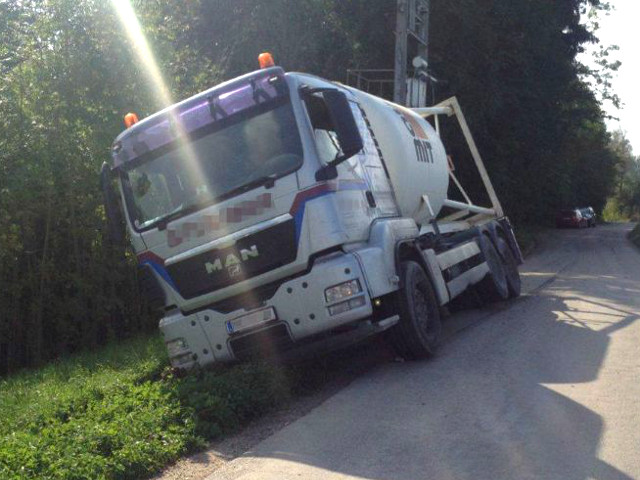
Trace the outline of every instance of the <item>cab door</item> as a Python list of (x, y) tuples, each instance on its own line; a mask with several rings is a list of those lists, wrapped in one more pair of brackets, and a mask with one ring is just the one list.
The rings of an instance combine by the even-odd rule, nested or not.
[(353, 161), (358, 163), (360, 173), (368, 188), (366, 192), (368, 203), (374, 217), (398, 216), (399, 212), (391, 183), (379, 148), (372, 130), (363, 111), (356, 102), (350, 101), (352, 112), (362, 136), (364, 147), (359, 154), (353, 157)]

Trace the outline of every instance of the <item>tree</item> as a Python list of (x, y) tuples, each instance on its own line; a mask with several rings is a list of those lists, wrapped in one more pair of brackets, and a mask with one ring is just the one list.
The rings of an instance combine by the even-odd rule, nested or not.
[(631, 145), (623, 131), (618, 130), (613, 133), (609, 147), (611, 154), (616, 160), (616, 175), (615, 188), (607, 206), (607, 215), (613, 219), (627, 219), (640, 220), (640, 158), (634, 156)]

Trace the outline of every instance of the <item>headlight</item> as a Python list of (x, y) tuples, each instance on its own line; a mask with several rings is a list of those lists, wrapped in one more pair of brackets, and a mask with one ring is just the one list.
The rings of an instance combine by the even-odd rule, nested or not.
[(325, 289), (325, 298), (327, 303), (334, 303), (346, 299), (355, 295), (362, 291), (359, 281), (357, 280), (351, 280), (329, 288)]
[(166, 342), (166, 346), (170, 358), (176, 357), (189, 352), (189, 348), (186, 340), (182, 338), (177, 339)]

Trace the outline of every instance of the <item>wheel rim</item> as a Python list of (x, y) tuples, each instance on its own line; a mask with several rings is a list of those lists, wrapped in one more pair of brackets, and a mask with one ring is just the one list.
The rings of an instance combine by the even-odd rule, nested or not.
[(432, 317), (429, 306), (428, 298), (423, 289), (425, 288), (422, 281), (420, 282), (416, 282), (413, 289), (414, 309), (417, 321), (429, 342), (433, 342), (439, 336), (438, 328), (434, 321), (432, 321)]

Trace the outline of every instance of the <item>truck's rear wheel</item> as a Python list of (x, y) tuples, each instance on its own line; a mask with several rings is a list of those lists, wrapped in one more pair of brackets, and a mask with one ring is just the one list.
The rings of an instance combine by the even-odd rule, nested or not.
[(438, 304), (430, 280), (420, 265), (413, 261), (404, 261), (401, 265), (401, 275), (403, 288), (397, 293), (397, 311), (400, 316), (400, 320), (389, 332), (389, 338), (397, 353), (407, 359), (413, 360), (427, 358), (434, 355), (439, 344), (441, 333), (441, 322)]
[(501, 258), (491, 240), (487, 236), (483, 235), (478, 238), (478, 244), (489, 268), (489, 272), (481, 282), (477, 284), (477, 290), (484, 301), (497, 301), (506, 300), (509, 296), (509, 289), (505, 266)]
[(497, 244), (500, 255), (505, 269), (505, 273), (510, 297), (514, 298), (520, 296), (521, 290), (521, 281), (516, 260), (511, 249), (503, 238), (498, 237)]

